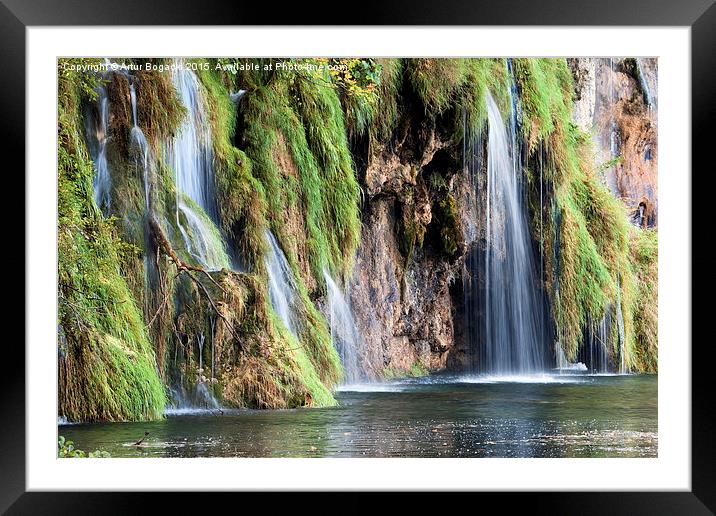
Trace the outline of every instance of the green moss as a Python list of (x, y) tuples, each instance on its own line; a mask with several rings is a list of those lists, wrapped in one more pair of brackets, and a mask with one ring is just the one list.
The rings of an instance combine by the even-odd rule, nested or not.
[(170, 74), (156, 71), (142, 71), (136, 72), (135, 77), (136, 83), (137, 123), (142, 129), (148, 141), (152, 143), (155, 149), (159, 151), (159, 145), (167, 139), (175, 135), (186, 115), (186, 110), (180, 100), (172, 83)]
[(486, 59), (466, 59), (463, 83), (456, 99), (456, 132), (471, 135), (481, 134), (487, 121), (487, 110), (485, 100), (488, 92), (492, 95), (502, 112), (507, 112), (508, 108), (509, 77), (507, 73), (507, 65), (504, 59)]
[(562, 153), (574, 150), (568, 129), (571, 125), (573, 94), (573, 83), (571, 74), (565, 59), (545, 58), (524, 58), (512, 60), (515, 79), (518, 85), (523, 109), (525, 138), (532, 150), (539, 140), (549, 140), (554, 154), (562, 158)]
[(70, 440), (66, 440), (64, 436), (59, 436), (58, 441), (58, 447), (57, 458), (108, 458), (112, 456), (108, 452), (101, 450), (96, 450), (93, 452), (85, 452), (74, 447), (74, 442)]
[[(324, 268), (345, 273), (349, 271), (360, 233), (358, 205), (360, 193), (352, 166), (339, 98), (327, 75), (277, 74), (271, 76), (269, 81), (259, 84), (243, 98), (240, 113), (244, 129), (242, 137), (246, 152), (252, 163), (253, 174), (263, 186), (268, 205), (265, 219), (281, 242), (305, 240), (306, 252), (312, 275), (317, 283), (322, 283), (322, 272)], [(295, 271), (299, 273), (297, 256), (287, 252), (287, 257)], [(303, 220), (287, 217), (287, 213), (298, 213)]]
[[(323, 200), (318, 189), (320, 182), (317, 164), (308, 146), (302, 125), (289, 103), (287, 85), (279, 81), (247, 93), (242, 102), (242, 113), (245, 129), (242, 135), (246, 153), (252, 163), (253, 173), (264, 189), (267, 202), (266, 221), (280, 240), (291, 230), (284, 232), (287, 212), (303, 214), (305, 221), (307, 252), (314, 274), (318, 274), (322, 267), (330, 262), (328, 239), (320, 222), (324, 211)], [(296, 256), (287, 256), (292, 266), (296, 266)], [(300, 208), (305, 204), (305, 212)]]
[[(548, 220), (557, 220), (559, 224), (534, 234), (542, 234), (547, 273), (558, 337), (568, 359), (574, 360), (583, 338), (583, 328), (592, 321), (600, 320), (606, 312), (620, 306), (624, 322), (623, 358), (629, 368), (639, 371), (649, 367), (638, 357), (643, 355), (644, 326), (637, 322), (638, 276), (635, 272), (630, 253), (630, 235), (631, 229), (624, 204), (614, 197), (598, 180), (594, 168), (594, 154), (589, 136), (581, 133), (572, 121), (573, 81), (566, 61), (562, 59), (514, 59), (513, 66), (523, 110), (522, 137), (531, 153), (544, 151), (547, 157), (543, 170), (543, 180), (550, 184), (558, 217), (543, 217)], [(612, 317), (613, 355), (621, 353), (616, 317)], [(536, 172), (526, 177), (534, 189)]]
[(635, 293), (633, 307), (635, 341), (635, 355), (634, 360), (636, 368), (641, 371), (656, 372), (658, 367), (658, 236), (656, 230), (645, 230), (635, 229), (630, 244), (632, 265), (635, 271), (636, 279)]
[(558, 283), (559, 287), (554, 293), (554, 313), (560, 342), (568, 359), (573, 361), (582, 342), (582, 330), (590, 319), (599, 320), (606, 309), (609, 299), (615, 298), (615, 290), (614, 283), (598, 251), (595, 243), (588, 231), (583, 215), (574, 205), (571, 198), (565, 196), (558, 201), (562, 209), (561, 226), (557, 230), (560, 234), (560, 239)]
[(332, 342), (329, 324), (310, 299), (304, 286), (299, 283), (299, 292), (305, 311), (303, 315), (303, 327), (300, 333), (301, 341), (308, 356), (317, 370), (319, 378), (329, 387), (333, 386), (342, 378), (343, 370), (338, 352)]
[[(237, 76), (242, 86), (251, 88), (241, 101), (238, 115), (228, 99), (233, 78), (214, 72), (202, 72), (200, 76), (206, 89), (212, 115), (212, 134), (214, 138), (216, 171), (222, 222), (226, 230), (239, 236), (242, 255), (256, 273), (258, 281), (266, 285), (268, 280), (263, 265), (265, 250), (264, 228), (272, 229), (282, 247), (296, 278), (301, 321), (300, 342), (277, 322), (274, 315), (265, 318), (251, 330), (257, 338), (262, 333), (274, 336), (273, 352), (288, 378), (279, 389), (290, 403), (302, 404), (301, 389), (305, 389), (313, 404), (325, 405), (335, 403), (328, 390), (341, 376), (340, 360), (330, 338), (328, 325), (309, 297), (307, 281), (321, 284), (323, 267), (341, 269), (348, 266), (357, 245), (357, 232), (359, 228), (357, 186), (351, 164), (338, 96), (328, 77), (297, 77), (293, 74), (269, 74), (252, 78)], [(243, 151), (233, 146), (236, 114), (241, 119)], [(308, 256), (310, 279), (301, 267), (299, 252)], [(273, 313), (266, 297), (265, 313)], [(312, 126), (323, 126), (320, 131), (308, 132)], [(271, 390), (263, 388), (265, 400)]]
[[(294, 371), (301, 385), (309, 395), (305, 404), (318, 407), (334, 406), (338, 404), (321, 376), (322, 369), (316, 366), (311, 356), (311, 351), (286, 330), (282, 328), (282, 335), (291, 353), (291, 362), (290, 367)], [(301, 340), (304, 342), (311, 342), (311, 340)]]
[(399, 93), (403, 77), (403, 59), (384, 58), (374, 60), (379, 70), (377, 85), (370, 95), (357, 96), (353, 95), (341, 95), (345, 120), (345, 124), (349, 135), (362, 135), (367, 133), (372, 141), (386, 141), (391, 135), (398, 123), (399, 109)]
[(462, 237), (462, 229), (456, 201), (454, 196), (451, 192), (447, 192), (437, 201), (434, 215), (439, 229), (442, 247), (443, 252), (450, 256), (454, 255), (458, 250)]
[(428, 369), (423, 364), (418, 361), (412, 363), (409, 369), (407, 370), (400, 369), (392, 366), (387, 366), (383, 368), (382, 375), (384, 379), (393, 379), (409, 377), (420, 377), (428, 375), (429, 373)]
[(426, 114), (433, 116), (441, 115), (454, 102), (460, 87), (464, 85), (469, 76), (471, 60), (460, 58), (421, 58), (417, 59), (405, 59), (407, 77), (414, 91), (422, 101)]
[(136, 248), (125, 243), (118, 236), (112, 220), (103, 219), (92, 199), (93, 168), (81, 133), (80, 112), (81, 95), (86, 94), (79, 75), (66, 75), (60, 79), (58, 150), (58, 262), (60, 346), (60, 386), (59, 413), (73, 420), (135, 420), (162, 418), (165, 401), (164, 391), (158, 376), (154, 353), (146, 333), (141, 314), (120, 270), (125, 255), (136, 254)]
[[(352, 262), (360, 237), (360, 222), (359, 211), (360, 191), (355, 174), (346, 136), (346, 131), (340, 101), (334, 87), (320, 82), (314, 82), (308, 77), (301, 77), (295, 82), (296, 108), (305, 129), (306, 139), (319, 167), (318, 183), (314, 185), (309, 184), (308, 188), (317, 190), (323, 201), (323, 212), (317, 223), (326, 231), (332, 262), (332, 270), (348, 276), (352, 267)], [(314, 179), (314, 175), (308, 175), (305, 179), (309, 180)], [(328, 80), (327, 74), (323, 74), (323, 79)]]
[(403, 60), (383, 58), (377, 60), (381, 67), (381, 71), (380, 82), (377, 89), (377, 99), (374, 112), (380, 116), (374, 116), (371, 121), (370, 132), (372, 139), (379, 141), (384, 141), (388, 139), (393, 132), (398, 123), (399, 109), (399, 98), (400, 92), (403, 82), (403, 71), (404, 69)]
[(239, 149), (232, 148), (225, 162), (220, 161), (216, 171), (219, 200), (220, 215), (223, 229), (237, 238), (239, 255), (249, 264), (259, 268), (263, 265), (262, 258), (267, 250), (263, 230), (268, 224), (266, 219), (267, 203), (263, 184), (253, 176), (251, 159)]

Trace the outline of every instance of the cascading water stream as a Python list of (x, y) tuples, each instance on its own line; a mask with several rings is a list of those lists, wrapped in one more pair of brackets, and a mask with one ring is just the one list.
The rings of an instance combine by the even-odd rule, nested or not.
[[(152, 214), (150, 167), (149, 146), (145, 136), (138, 124), (137, 113), (137, 101), (134, 77), (128, 76), (130, 83), (130, 95), (133, 127), (130, 132), (130, 154), (134, 161), (136, 168), (141, 170), (144, 185), (145, 203), (145, 229), (144, 233), (145, 241), (144, 266), (145, 278), (145, 288), (148, 293), (154, 290), (156, 275), (155, 265), (152, 258), (149, 226), (148, 222)], [(149, 314), (150, 302), (149, 296), (145, 296), (145, 313)]]
[(212, 317), (210, 321), (211, 325), (211, 333), (212, 337), (211, 344), (211, 367), (210, 374), (212, 379), (216, 378), (215, 377), (215, 328), (216, 318)]
[(297, 335), (298, 320), (295, 313), (296, 293), (296, 283), (289, 265), (285, 256), (274, 236), (270, 231), (266, 230), (265, 237), (269, 244), (269, 252), (265, 258), (265, 263), (269, 280), (269, 294), (273, 309), (286, 327), (292, 334)]
[(555, 341), (555, 351), (557, 367), (557, 372), (562, 373), (586, 372), (587, 368), (585, 364), (581, 362), (572, 363), (568, 361), (559, 343)]
[(200, 373), (203, 372), (203, 349), (205, 340), (205, 336), (202, 332), (197, 340), (199, 355), (199, 369)]
[(464, 111), (463, 128), (463, 166), (468, 186), (465, 198), (466, 209), (463, 218), (464, 233), (465, 241), (472, 244), (468, 248), (463, 267), (464, 320), (466, 341), (471, 351), (468, 355), (469, 363), (465, 364), (468, 370), (477, 371), (484, 367), (484, 346), (482, 345), (484, 333), (484, 325), (480, 315), (482, 311), (483, 299), (480, 287), (484, 254), (475, 243), (478, 239), (479, 234), (480, 204), (479, 191), (484, 177), (481, 173), (485, 160), (484, 151), (485, 136), (483, 131), (473, 132), (467, 123), (467, 115)]
[(232, 102), (237, 103), (240, 101), (243, 96), (247, 91), (248, 90), (241, 89), (236, 92), (231, 92), (230, 94), (230, 98)]
[(647, 79), (645, 73), (645, 68), (642, 62), (643, 60), (639, 58), (635, 59), (639, 75), (639, 79), (642, 90), (644, 94), (644, 99), (647, 106), (650, 109), (655, 106), (655, 102), (650, 90)]
[(621, 285), (619, 280), (617, 283), (617, 295), (616, 308), (617, 326), (619, 343), (619, 359), (620, 361), (619, 374), (625, 374), (629, 372), (626, 361), (625, 350), (625, 342), (626, 338), (625, 334), (624, 321), (621, 303)]
[(199, 81), (194, 72), (183, 66), (178, 60), (172, 78), (180, 99), (187, 111), (187, 115), (178, 133), (169, 146), (169, 160), (174, 171), (176, 184), (176, 220), (187, 250), (198, 263), (210, 270), (219, 270), (223, 268), (230, 268), (230, 260), (218, 224), (218, 214), (215, 199), (215, 193), (212, 142), (209, 122), (206, 116), (206, 107), (201, 93)]
[(612, 307), (609, 306), (601, 319), (597, 321), (590, 320), (585, 328), (584, 335), (584, 344), (579, 356), (585, 365), (585, 370), (593, 374), (601, 374), (611, 372), (609, 361), (610, 328)]
[(177, 190), (184, 193), (203, 209), (205, 213), (214, 219), (217, 217), (214, 196), (214, 174), (212, 161), (211, 134), (197, 76), (191, 71), (181, 66), (180, 61), (173, 73), (172, 79), (180, 100), (187, 111), (187, 115), (172, 146), (174, 150), (171, 157), (172, 166), (175, 173)]
[[(486, 244), (484, 263), (485, 281), (485, 344), (486, 348), (484, 370), (497, 374), (537, 372), (544, 369), (544, 350), (536, 289), (533, 280), (534, 269), (531, 244), (524, 202), (518, 177), (521, 172), (519, 161), (513, 156), (517, 149), (515, 139), (516, 127), (506, 128), (494, 99), (488, 92), (486, 98), (488, 117)], [(510, 118), (512, 124), (517, 123), (514, 113)]]
[(363, 347), (363, 342), (357, 327), (350, 307), (342, 291), (325, 269), (323, 273), (326, 282), (328, 297), (329, 319), (332, 342), (338, 351), (344, 370), (344, 384), (355, 384), (366, 378), (360, 363), (360, 353)]
[(134, 81), (130, 81), (130, 96), (133, 119), (133, 126), (130, 133), (130, 151), (134, 157), (136, 166), (141, 166), (144, 184), (145, 200), (145, 210), (148, 215), (151, 207), (150, 198), (150, 187), (151, 189), (149, 174), (149, 147), (145, 135), (138, 125), (137, 116), (137, 106), (136, 93)]
[(204, 374), (203, 351), (205, 341), (205, 337), (203, 333), (200, 333), (197, 342), (199, 354), (199, 367), (197, 373), (197, 379), (194, 396), (196, 405), (203, 408), (216, 409), (220, 408), (219, 404), (212, 393), (207, 386), (207, 380)]
[(95, 174), (93, 180), (93, 190), (95, 203), (105, 216), (109, 216), (111, 200), (111, 179), (106, 152), (106, 147), (109, 137), (109, 101), (106, 89), (103, 85), (99, 85), (96, 90), (97, 94), (97, 105), (99, 117), (99, 121), (92, 119), (88, 125), (88, 134), (93, 134), (96, 140), (95, 145), (90, 146), (90, 150), (95, 170)]

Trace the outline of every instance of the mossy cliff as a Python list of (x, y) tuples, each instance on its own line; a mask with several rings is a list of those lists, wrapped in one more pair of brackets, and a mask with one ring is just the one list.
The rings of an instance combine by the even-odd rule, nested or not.
[[(464, 363), (464, 309), (460, 287), (467, 254), (484, 245), (482, 206), (471, 201), (485, 185), (482, 171), (471, 177), (468, 157), (479, 151), (486, 128), (485, 92), (490, 91), (504, 114), (509, 110), (509, 87), (515, 88), (520, 100), (520, 140), (534, 249), (542, 258), (541, 287), (548, 301), (556, 338), (569, 360), (575, 360), (584, 344), (584, 329), (618, 306), (623, 315), (623, 355), (632, 371), (656, 371), (656, 232), (633, 226), (626, 208), (603, 183), (591, 139), (573, 122), (574, 81), (566, 60), (557, 59), (465, 59), (360, 59), (250, 60), (187, 60), (197, 76), (210, 136), (217, 214), (205, 213), (178, 190), (170, 156), (171, 144), (189, 115), (167, 70), (76, 73), (59, 66), (58, 234), (60, 414), (71, 420), (131, 420), (160, 418), (168, 402), (203, 403), (213, 398), (225, 406), (267, 408), (334, 405), (332, 389), (344, 375), (327, 320), (324, 271), (347, 287), (364, 345), (360, 359), (363, 370), (372, 378), (423, 374)], [(267, 231), (274, 235), (288, 265), (294, 294), (295, 329), (288, 329), (273, 306), (269, 288)], [(211, 271), (199, 265), (188, 248), (178, 203), (189, 205), (226, 253), (226, 265)], [(109, 205), (97, 207), (93, 194), (93, 156), (98, 142), (91, 129), (99, 119), (97, 91), (104, 90), (110, 106), (105, 150), (111, 184)], [(133, 108), (148, 151), (139, 153)], [(307, 66), (289, 71), (278, 62), (332, 67)], [(169, 65), (172, 61), (150, 60), (154, 65)]]
[(58, 323), (59, 413), (71, 420), (124, 420), (160, 418), (166, 403), (164, 388), (157, 372), (155, 354), (139, 302), (129, 287), (124, 270), (124, 264), (135, 261), (139, 250), (123, 238), (116, 219), (103, 217), (93, 200), (92, 189), (93, 167), (86, 148), (80, 111), (82, 98), (92, 97), (94, 85), (91, 80), (80, 80), (76, 74), (59, 75), (58, 184)]

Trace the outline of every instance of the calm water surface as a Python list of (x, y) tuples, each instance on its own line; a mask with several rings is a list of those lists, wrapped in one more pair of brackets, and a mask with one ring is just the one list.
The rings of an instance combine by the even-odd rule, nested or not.
[[(657, 457), (657, 377), (651, 375), (629, 376), (544, 376), (525, 378), (460, 377), (440, 375), (422, 378), (342, 388), (336, 395), (340, 406), (329, 408), (262, 411), (252, 410), (226, 410), (222, 413), (202, 411), (170, 411), (163, 421), (144, 423), (74, 424), (59, 426), (59, 432), (85, 451), (104, 449), (114, 457), (623, 457)], [(146, 431), (151, 433), (142, 446), (133, 445)]]

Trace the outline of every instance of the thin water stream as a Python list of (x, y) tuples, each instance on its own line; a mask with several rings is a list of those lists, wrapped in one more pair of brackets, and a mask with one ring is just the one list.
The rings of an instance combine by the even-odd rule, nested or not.
[(297, 335), (298, 323), (295, 307), (296, 299), (296, 288), (293, 273), (284, 254), (275, 237), (270, 231), (266, 230), (265, 237), (269, 245), (269, 251), (264, 260), (268, 275), (270, 300), (273, 309), (284, 325), (293, 335)]
[(106, 88), (102, 83), (96, 88), (98, 119), (89, 115), (86, 120), (88, 139), (88, 146), (95, 169), (93, 180), (93, 192), (95, 203), (105, 216), (109, 216), (111, 201), (111, 177), (107, 157), (107, 144), (109, 140), (109, 100)]
[(351, 308), (344, 293), (329, 274), (324, 270), (324, 277), (326, 282), (328, 294), (328, 311), (332, 342), (338, 351), (344, 370), (343, 383), (348, 384), (354, 384), (366, 378), (360, 362), (363, 343), (362, 338), (355, 322)]

